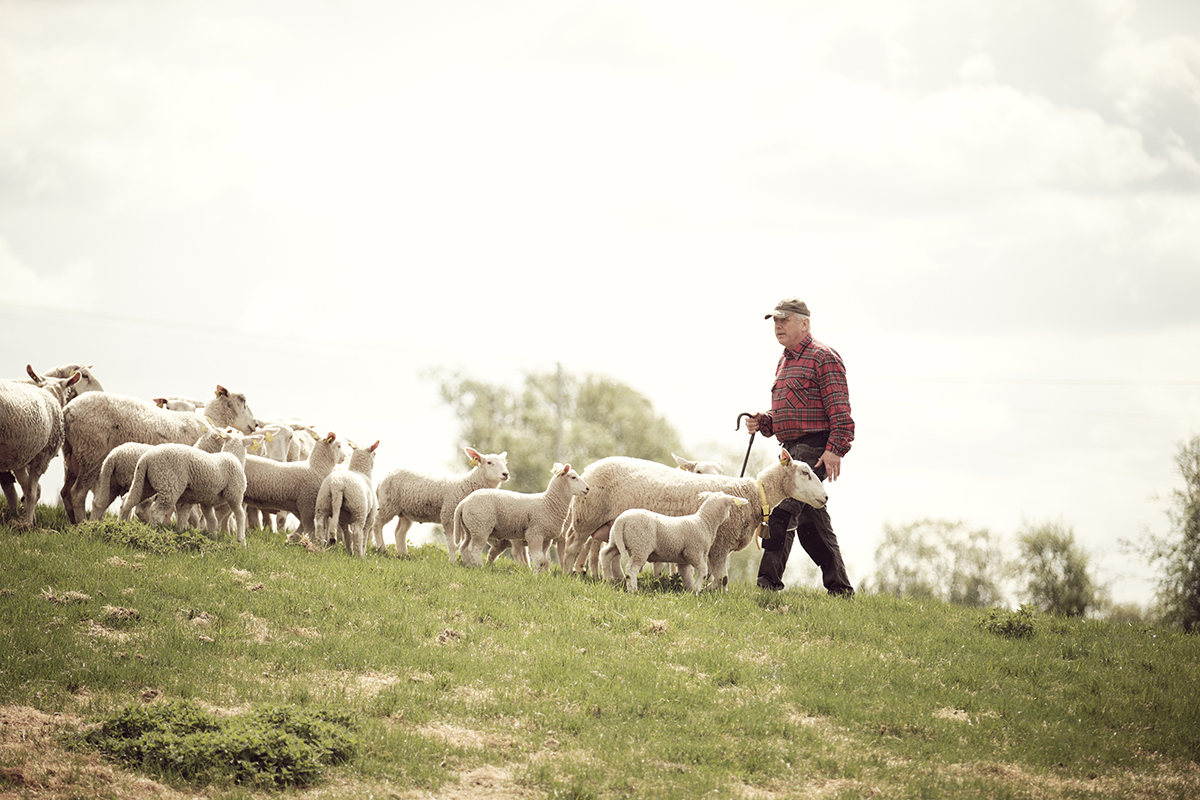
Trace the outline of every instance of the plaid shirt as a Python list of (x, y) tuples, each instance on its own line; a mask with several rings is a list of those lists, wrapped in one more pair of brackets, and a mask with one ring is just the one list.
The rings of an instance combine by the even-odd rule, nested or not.
[(759, 416), (760, 431), (766, 436), (776, 436), (780, 442), (797, 440), (802, 434), (826, 431), (830, 434), (825, 448), (842, 457), (850, 450), (854, 434), (854, 423), (852, 419), (844, 364), (839, 354), (832, 348), (816, 340), (809, 333), (795, 350), (785, 349), (778, 363), (772, 391), (771, 412)]

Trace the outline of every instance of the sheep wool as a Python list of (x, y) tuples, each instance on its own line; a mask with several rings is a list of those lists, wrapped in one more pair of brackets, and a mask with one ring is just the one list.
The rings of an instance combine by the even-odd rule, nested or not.
[(283, 463), (252, 455), (247, 455), (245, 466), (247, 481), (245, 500), (246, 504), (273, 513), (287, 512), (298, 516), (299, 526), (289, 537), (289, 541), (298, 541), (303, 534), (315, 535), (315, 504), (323, 481), (335, 467), (342, 453), (334, 431), (323, 437), (310, 431), (307, 435), (316, 440), (306, 461)]
[(482, 455), (470, 446), (463, 449), (472, 468), (469, 472), (456, 476), (442, 477), (402, 468), (391, 471), (381, 480), (376, 490), (379, 508), (373, 530), (376, 549), (384, 549), (383, 527), (394, 518), (398, 518), (395, 531), (396, 557), (407, 556), (407, 532), (413, 523), (440, 523), (443, 527), (449, 559), (454, 563), (457, 555), (453, 530), (454, 512), (459, 503), (474, 491), (486, 488), (494, 489), (509, 478), (507, 463), (507, 453)]

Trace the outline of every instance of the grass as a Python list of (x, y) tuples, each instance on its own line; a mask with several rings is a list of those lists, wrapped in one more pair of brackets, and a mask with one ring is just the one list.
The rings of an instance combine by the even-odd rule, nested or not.
[[(139, 793), (136, 778), (96, 780), (99, 756), (47, 733), (35, 753), (0, 739), (0, 787), (44, 797), (147, 797), (164, 792), (229, 798), (311, 793), (313, 797), (616, 797), (1185, 798), (1200, 795), (1200, 638), (1158, 629), (868, 596), (845, 600), (802, 589), (773, 594), (745, 585), (692, 597), (670, 581), (645, 580), (647, 590), (631, 596), (600, 582), (532, 573), (506, 559), (473, 571), (453, 563), (434, 545), (415, 549), (407, 560), (375, 554), (358, 561), (339, 551), (314, 553), (257, 530), (244, 547), (111, 521), (70, 527), (57, 509), (39, 508), (36, 528), (0, 528), (0, 705), (66, 720), (52, 730), (87, 730), (134, 707), (190, 703), (220, 716), (242, 718), (270, 709), (341, 709), (356, 719), (354, 753), (309, 776), (310, 789), (271, 789), (210, 776), (202, 788), (177, 771), (147, 769), (155, 789)], [(66, 763), (41, 760), (52, 743)]]

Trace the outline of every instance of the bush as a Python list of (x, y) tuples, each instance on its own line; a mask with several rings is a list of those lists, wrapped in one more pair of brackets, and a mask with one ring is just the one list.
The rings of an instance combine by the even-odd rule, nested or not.
[(265, 786), (307, 786), (322, 778), (324, 764), (342, 763), (352, 756), (357, 745), (356, 722), (349, 712), (320, 709), (300, 709), (291, 706), (266, 708), (238, 717), (217, 717), (187, 700), (160, 706), (132, 706), (116, 711), (83, 737), (84, 743), (129, 766), (158, 772), (194, 784), (225, 781)]
[(979, 623), (981, 627), (993, 633), (1009, 638), (1030, 638), (1035, 634), (1034, 611), (1033, 607), (1024, 603), (1016, 612), (1000, 608), (991, 608), (986, 618)]
[(172, 528), (162, 528), (151, 526), (134, 519), (123, 521), (116, 517), (108, 516), (102, 520), (94, 522), (83, 522), (78, 527), (79, 534), (94, 537), (111, 544), (116, 544), (160, 555), (175, 552), (188, 552), (203, 553), (217, 550), (228, 545), (208, 537), (206, 533), (196, 530), (176, 531)]

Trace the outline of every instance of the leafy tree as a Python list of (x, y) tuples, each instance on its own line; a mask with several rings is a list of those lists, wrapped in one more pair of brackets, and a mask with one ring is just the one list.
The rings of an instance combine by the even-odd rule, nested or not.
[(1194, 436), (1189, 440), (1180, 444), (1175, 459), (1176, 465), (1184, 481), (1184, 488), (1173, 490), (1170, 496), (1171, 507), (1167, 511), (1172, 530), (1167, 537), (1149, 537), (1149, 545), (1146, 549), (1152, 563), (1162, 565), (1164, 572), (1158, 584), (1157, 600), (1163, 623), (1193, 633), (1200, 631), (1200, 436)]
[(1024, 592), (1026, 600), (1044, 612), (1062, 616), (1082, 616), (1097, 603), (1098, 595), (1097, 588), (1088, 572), (1089, 556), (1075, 542), (1074, 531), (1060, 523), (1047, 523), (1037, 526), (1027, 526), (1018, 536), (1020, 560), (1014, 569), (1016, 573), (1027, 577)]
[(560, 370), (555, 372), (527, 373), (520, 389), (484, 382), (459, 373), (436, 373), (442, 398), (452, 407), (461, 424), (459, 448), (470, 445), (484, 452), (507, 452), (511, 476), (503, 488), (521, 492), (537, 492), (545, 490), (553, 462), (569, 463), (580, 470), (594, 461), (607, 456), (623, 455), (672, 464), (671, 452), (681, 452), (679, 433), (666, 419), (656, 414), (650, 401), (631, 387), (617, 381), (591, 374), (579, 379)]
[(902, 597), (931, 598), (964, 605), (988, 607), (1000, 603), (1004, 598), (1002, 587), (1005, 563), (1000, 545), (986, 529), (970, 530), (960, 521), (926, 519), (903, 526), (884, 525), (884, 539), (875, 552), (876, 568), (874, 578), (866, 582), (865, 590)]

